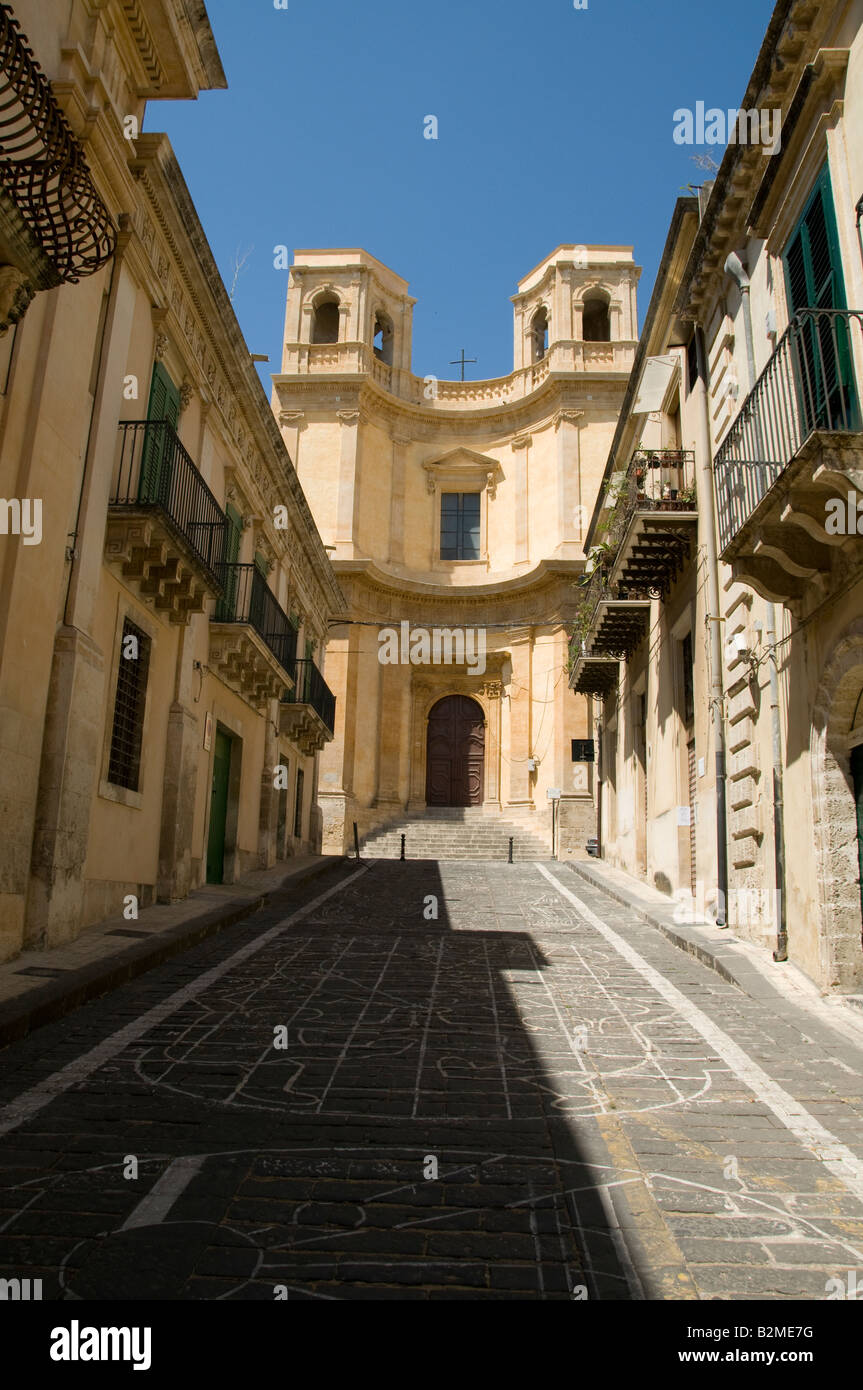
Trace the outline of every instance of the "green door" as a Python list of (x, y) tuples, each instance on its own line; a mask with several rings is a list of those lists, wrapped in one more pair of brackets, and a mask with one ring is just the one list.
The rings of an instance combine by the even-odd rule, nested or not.
[(223, 883), (226, 828), (231, 756), (231, 738), (217, 730), (214, 754), (210, 820), (207, 857), (207, 883)]
[(861, 912), (863, 916), (863, 743), (854, 748), (851, 755), (851, 766), (854, 788), (856, 811), (858, 850), (859, 876), (861, 896)]
[[(804, 309), (845, 310), (847, 306), (830, 176), (826, 166), (820, 176), (784, 253), (785, 274), (791, 316)], [(798, 391), (805, 423), (808, 428), (855, 428), (858, 417), (856, 397), (853, 386), (851, 350), (845, 321), (826, 315), (805, 320), (802, 331), (802, 349), (798, 370)]]
[[(142, 460), (139, 492), (142, 501), (166, 501), (170, 491), (173, 451), (170, 445), (169, 431), (165, 428), (146, 429)], [(179, 421), (180, 405), (179, 391), (160, 362), (154, 365), (147, 416), (147, 422), (166, 422), (171, 430), (176, 430)]]

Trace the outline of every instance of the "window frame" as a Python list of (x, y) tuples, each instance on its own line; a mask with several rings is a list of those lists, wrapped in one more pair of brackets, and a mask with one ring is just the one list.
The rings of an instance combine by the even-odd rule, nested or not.
[[(438, 556), (441, 562), (450, 564), (461, 563), (475, 563), (483, 559), (483, 518), (482, 491), (478, 489), (465, 492), (441, 489), (438, 513)], [(456, 549), (460, 552), (455, 555), (444, 555), (444, 503), (447, 498), (458, 498), (458, 505), (456, 511)], [(462, 554), (466, 529), (464, 506), (466, 498), (476, 498), (476, 515), (475, 522), (471, 529), (476, 529), (476, 553)]]
[(303, 834), (305, 783), (304, 768), (299, 764), (296, 773), (294, 811), (293, 834), (294, 839), (302, 840)]
[[(117, 611), (110, 672), (106, 682), (103, 721), (103, 742), (101, 771), (98, 792), (100, 798), (137, 809), (143, 809), (147, 788), (148, 763), (144, 753), (148, 740), (154, 682), (154, 668), (157, 655), (159, 629), (149, 616), (135, 608), (131, 603), (120, 603)], [(141, 726), (141, 753), (139, 761), (137, 789), (126, 788), (109, 780), (117, 691), (124, 632), (127, 621), (132, 624), (149, 639), (148, 671)]]

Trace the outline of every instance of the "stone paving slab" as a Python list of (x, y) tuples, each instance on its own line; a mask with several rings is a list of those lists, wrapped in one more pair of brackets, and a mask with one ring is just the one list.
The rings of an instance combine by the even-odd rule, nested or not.
[[(385, 862), (339, 868), (331, 877), (276, 895), (256, 914), (0, 1052), (0, 1277), (41, 1277), (47, 1298), (272, 1300), (279, 1289), (300, 1300), (825, 1299), (832, 1280), (863, 1279), (863, 1190), (852, 1161), (863, 1163), (863, 1028), (813, 1011), (804, 996), (754, 998), (565, 866)], [(835, 1162), (844, 1144), (852, 1163)]]
[(693, 912), (691, 921), (680, 923), (675, 907), (668, 897), (644, 882), (602, 861), (592, 859), (585, 861), (567, 861), (567, 869), (592, 886), (601, 889), (605, 896), (659, 931), (677, 947), (696, 957), (731, 983), (738, 985), (753, 997), (775, 1006), (784, 997), (788, 986), (810, 1002), (826, 997), (833, 1013), (851, 1010), (855, 1016), (863, 1011), (863, 995), (823, 995), (811, 981), (790, 962), (774, 962), (770, 950), (735, 936), (731, 929), (717, 927), (713, 920)]
[(141, 910), (139, 917), (130, 921), (119, 912), (88, 929), (72, 942), (44, 951), (29, 950), (0, 965), (0, 1047), (88, 1002), (263, 907), (272, 893), (303, 882), (344, 861), (330, 856), (302, 855), (266, 870), (250, 872), (234, 885), (206, 885), (178, 903), (156, 905)]

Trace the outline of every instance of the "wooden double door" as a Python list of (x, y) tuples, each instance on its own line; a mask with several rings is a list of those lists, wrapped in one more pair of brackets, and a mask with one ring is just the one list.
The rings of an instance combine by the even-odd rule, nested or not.
[(484, 797), (485, 723), (482, 708), (475, 700), (464, 696), (450, 696), (438, 701), (429, 715), (427, 746), (427, 805), (432, 806), (468, 807), (482, 804)]

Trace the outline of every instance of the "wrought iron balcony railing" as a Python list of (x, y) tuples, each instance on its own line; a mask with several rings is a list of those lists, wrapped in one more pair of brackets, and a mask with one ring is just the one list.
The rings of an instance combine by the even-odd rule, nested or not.
[(740, 411), (713, 461), (719, 526), (720, 551), (724, 552), (813, 431), (860, 432), (861, 420), (852, 356), (853, 323), (863, 330), (863, 311), (811, 308), (797, 312)]
[(612, 567), (615, 579), (630, 586), (648, 587), (660, 597), (665, 597), (689, 555), (697, 517), (694, 451), (674, 449), (636, 450), (605, 528), (606, 544), (616, 552)]
[(691, 450), (669, 449), (638, 449), (632, 456), (627, 476), (628, 511), (651, 510), (665, 512), (696, 510), (695, 465), (695, 453)]
[(15, 204), (33, 239), (56, 270), (56, 283), (73, 282), (98, 270), (114, 254), (117, 230), (92, 181), (83, 153), (57, 102), (49, 82), (36, 61), (8, 4), (0, 4), (0, 184)]
[(233, 623), (249, 625), (265, 643), (282, 668), (293, 681), (295, 675), (297, 630), (269, 588), (263, 575), (255, 564), (223, 563), (218, 570), (223, 589), (223, 596), (217, 604), (213, 619), (217, 623)]
[(206, 571), (213, 587), (220, 591), (219, 573), (224, 555), (226, 517), (173, 428), (167, 421), (124, 422), (120, 423), (121, 446), (115, 484), (110, 495), (111, 508), (158, 511), (172, 530), (183, 540)]
[(597, 568), (584, 590), (584, 594), (576, 614), (570, 645), (571, 659), (612, 656), (628, 659), (647, 629), (651, 598), (660, 596), (659, 591), (646, 584), (627, 581), (610, 585), (607, 568)]
[(331, 735), (334, 734), (336, 698), (312, 660), (302, 659), (296, 662), (295, 688), (283, 697), (283, 702), (287, 704), (302, 704), (309, 705), (319, 717)]

